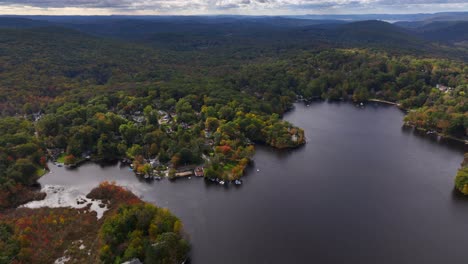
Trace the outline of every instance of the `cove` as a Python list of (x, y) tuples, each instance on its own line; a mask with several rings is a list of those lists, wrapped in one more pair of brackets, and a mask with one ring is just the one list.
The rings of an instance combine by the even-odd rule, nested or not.
[(73, 170), (51, 166), (51, 172), (40, 179), (41, 186), (58, 185), (66, 187), (74, 193), (87, 193), (101, 182), (107, 180), (127, 187), (145, 200), (167, 208), (182, 219), (192, 244), (191, 263), (199, 264), (222, 263), (423, 263), (466, 263), (466, 246), (468, 242), (468, 201), (453, 191), (454, 176), (462, 159), (465, 146), (417, 135), (410, 129), (402, 128), (404, 114), (395, 107), (372, 103), (360, 108), (348, 103), (296, 104), (294, 109), (283, 118), (305, 129), (308, 144), (296, 150), (280, 151), (258, 145), (253, 164), (243, 179), (243, 185), (226, 187), (210, 184), (199, 178), (147, 182), (136, 177), (125, 167), (117, 165), (103, 166), (89, 163)]

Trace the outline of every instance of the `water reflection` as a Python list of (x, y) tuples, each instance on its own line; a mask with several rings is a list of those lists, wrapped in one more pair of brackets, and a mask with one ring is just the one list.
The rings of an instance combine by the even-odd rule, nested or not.
[(454, 139), (442, 137), (436, 134), (428, 134), (427, 132), (416, 129), (412, 127), (403, 125), (402, 127), (402, 131), (403, 133), (412, 134), (415, 136), (432, 144), (438, 145), (438, 146), (447, 148), (459, 150), (462, 153), (467, 152), (468, 150), (468, 145)]
[(463, 204), (464, 204), (468, 203), (468, 195), (465, 195), (463, 194), (455, 188), (453, 188), (452, 193), (452, 197), (455, 202), (459, 202)]

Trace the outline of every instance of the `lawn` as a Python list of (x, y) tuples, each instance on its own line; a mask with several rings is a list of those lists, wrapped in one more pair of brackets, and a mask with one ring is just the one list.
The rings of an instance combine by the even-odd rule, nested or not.
[(65, 163), (65, 158), (66, 154), (64, 153), (63, 153), (59, 155), (56, 161), (56, 162), (61, 163)]

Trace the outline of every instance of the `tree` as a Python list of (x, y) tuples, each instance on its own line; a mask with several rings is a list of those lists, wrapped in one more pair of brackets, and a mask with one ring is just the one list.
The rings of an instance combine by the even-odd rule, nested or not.
[(457, 173), (455, 180), (455, 187), (462, 193), (466, 195), (468, 195), (468, 153), (465, 153), (464, 160), (462, 163), (462, 166)]
[(10, 173), (7, 172), (7, 174), (10, 174), (12, 178), (15, 178), (15, 180), (23, 184), (27, 185), (32, 183), (36, 177), (36, 168), (32, 162), (30, 160), (26, 159), (18, 159), (15, 163), (13, 167), (11, 169)]
[(76, 163), (77, 161), (76, 157), (72, 154), (65, 156), (64, 161), (65, 164), (68, 165), (72, 165)]
[(4, 223), (0, 223), (0, 245), (2, 249), (1, 251), (0, 249), (0, 263), (9, 263), (13, 260), (14, 260), (20, 251), (20, 243), (14, 236), (14, 231), (12, 227), (11, 226)]
[(139, 132), (138, 128), (132, 123), (126, 123), (128, 124), (124, 124), (120, 125), (119, 130), (120, 133), (128, 145), (129, 145), (135, 142)]
[(118, 156), (119, 152), (116, 143), (112, 142), (108, 135), (104, 134), (101, 134), (97, 144), (97, 150), (98, 154), (102, 159), (107, 160), (112, 160), (116, 158)]
[(215, 130), (219, 127), (220, 123), (218, 119), (214, 117), (208, 117), (207, 119), (206, 117), (205, 125), (206, 129), (208, 129), (210, 131), (217, 131)]
[(369, 92), (366, 88), (361, 86), (362, 87), (360, 87), (354, 91), (353, 97), (353, 101), (356, 102), (366, 102), (369, 98)]
[(174, 167), (178, 167), (180, 165), (181, 161), (181, 157), (179, 153), (178, 153), (174, 155), (173, 155), (171, 159), (171, 163)]
[(135, 157), (140, 155), (144, 155), (144, 151), (142, 147), (141, 146), (137, 144), (133, 144), (127, 151), (127, 156), (132, 157), (130, 158), (135, 158)]
[(81, 155), (82, 151), (82, 147), (81, 142), (74, 137), (72, 137), (68, 142), (67, 148), (66, 151), (69, 154), (73, 156), (76, 156)]
[(182, 98), (177, 102), (176, 107), (176, 112), (178, 116), (178, 121), (187, 123), (191, 123), (195, 121), (196, 117), (195, 118), (195, 113), (192, 107), (189, 102)]

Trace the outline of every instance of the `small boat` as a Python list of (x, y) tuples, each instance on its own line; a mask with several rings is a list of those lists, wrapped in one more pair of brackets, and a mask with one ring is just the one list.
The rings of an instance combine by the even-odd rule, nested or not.
[(57, 167), (63, 167), (63, 165), (62, 164), (58, 164)]
[(221, 180), (219, 183), (220, 185), (224, 185), (225, 183), (225, 182)]
[(242, 181), (240, 180), (235, 180), (235, 185), (241, 185), (242, 183)]
[(364, 105), (361, 101), (360, 106), (364, 106)]
[(261, 171), (259, 170), (261, 169), (257, 169), (257, 172)]
[(159, 176), (155, 177), (154, 179), (159, 181), (160, 180), (163, 178)]

